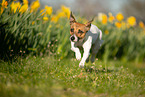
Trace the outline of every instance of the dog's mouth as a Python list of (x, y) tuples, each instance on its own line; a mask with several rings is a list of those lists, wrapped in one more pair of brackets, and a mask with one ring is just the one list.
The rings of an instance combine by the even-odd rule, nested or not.
[(75, 42), (77, 42), (81, 40), (82, 38), (75, 36), (77, 35), (73, 35), (70, 37), (70, 41)]
[(76, 35), (72, 35), (70, 38), (70, 41), (75, 42), (79, 41), (78, 40), (78, 37)]

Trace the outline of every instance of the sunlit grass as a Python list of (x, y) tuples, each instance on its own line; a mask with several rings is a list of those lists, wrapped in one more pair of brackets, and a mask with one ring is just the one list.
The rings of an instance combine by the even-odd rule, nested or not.
[(29, 97), (37, 97), (41, 96), (45, 97), (50, 96), (78, 96), (76, 97), (85, 96), (112, 96), (145, 96), (144, 87), (145, 74), (145, 70), (144, 63), (139, 64), (131, 63), (126, 63), (119, 61), (113, 61), (105, 62), (102, 60), (97, 60), (96, 59), (95, 64), (87, 63), (85, 68), (84, 69), (80, 69), (78, 65), (80, 63), (74, 59), (62, 59), (62, 60), (56, 57), (28, 57), (24, 59), (20, 58), (18, 60), (11, 62), (5, 62), (1, 61), (0, 64), (0, 93), (2, 97), (11, 97), (9, 96), (17, 97), (21, 96), (21, 95)]

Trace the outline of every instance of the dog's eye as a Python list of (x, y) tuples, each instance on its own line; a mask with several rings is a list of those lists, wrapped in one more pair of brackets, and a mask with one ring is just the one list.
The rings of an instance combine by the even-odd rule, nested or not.
[(71, 28), (70, 31), (73, 32), (74, 32), (74, 28)]
[(79, 29), (78, 32), (79, 33), (85, 33)]

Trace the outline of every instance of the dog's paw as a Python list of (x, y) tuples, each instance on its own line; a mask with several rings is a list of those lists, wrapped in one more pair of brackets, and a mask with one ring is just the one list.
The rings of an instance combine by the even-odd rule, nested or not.
[(84, 68), (85, 63), (80, 62), (79, 65), (80, 68)]
[(79, 60), (81, 59), (81, 53), (76, 53), (76, 59)]
[(95, 56), (92, 56), (91, 59), (91, 63), (94, 63), (95, 59)]

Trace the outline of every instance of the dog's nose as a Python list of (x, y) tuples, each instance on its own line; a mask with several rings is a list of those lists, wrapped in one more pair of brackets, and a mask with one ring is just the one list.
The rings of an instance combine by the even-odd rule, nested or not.
[(71, 38), (71, 41), (75, 40), (75, 37), (73, 36), (71, 36), (70, 40)]

